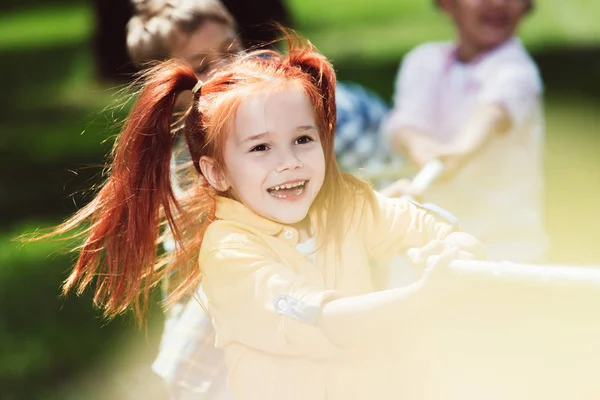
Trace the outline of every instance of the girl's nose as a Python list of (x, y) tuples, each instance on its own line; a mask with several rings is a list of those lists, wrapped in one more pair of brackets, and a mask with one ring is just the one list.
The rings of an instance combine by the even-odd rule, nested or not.
[(287, 151), (283, 151), (279, 163), (278, 167), (276, 169), (277, 172), (282, 172), (297, 169), (303, 168), (303, 163), (298, 157), (292, 149)]

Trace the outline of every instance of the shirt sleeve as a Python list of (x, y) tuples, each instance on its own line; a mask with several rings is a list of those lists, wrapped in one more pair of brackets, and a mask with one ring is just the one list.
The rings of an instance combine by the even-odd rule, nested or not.
[(395, 82), (393, 108), (383, 126), (383, 132), (389, 139), (389, 134), (400, 128), (407, 127), (415, 128), (429, 133), (432, 129), (431, 122), (433, 118), (432, 113), (436, 87), (436, 83), (434, 68), (438, 64), (437, 60), (440, 56), (438, 47), (435, 43), (418, 47), (407, 54), (400, 65)]
[(368, 253), (372, 259), (381, 260), (389, 259), (392, 255), (412, 247), (420, 247), (436, 239), (442, 240), (451, 232), (459, 230), (458, 221), (451, 213), (439, 207), (429, 204), (420, 204), (414, 201), (403, 198), (390, 199), (376, 192), (376, 203), (374, 207), (366, 203), (362, 218), (364, 239)]
[(514, 125), (518, 126), (525, 122), (527, 118), (535, 109), (539, 103), (542, 92), (542, 82), (537, 69), (533, 66), (526, 63), (513, 62), (498, 65), (486, 72), (486, 76), (494, 76), (494, 79), (481, 79), (484, 84), (478, 99), (479, 104), (500, 104), (506, 109)]
[(203, 285), (209, 304), (209, 309), (217, 334), (217, 345), (221, 347), (231, 342), (237, 342), (249, 347), (273, 354), (289, 356), (300, 356), (312, 358), (324, 358), (334, 354), (337, 350), (318, 328), (317, 321), (324, 303), (334, 292), (309, 281), (308, 277), (278, 261), (268, 248), (257, 240), (248, 239), (248, 242), (228, 244), (216, 249), (201, 252), (200, 260), (203, 273)]

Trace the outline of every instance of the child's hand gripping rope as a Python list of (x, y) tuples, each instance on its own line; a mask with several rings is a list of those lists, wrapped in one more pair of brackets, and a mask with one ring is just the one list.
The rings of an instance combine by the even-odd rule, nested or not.
[[(448, 267), (451, 261), (459, 259), (466, 260), (485, 259), (485, 252), (482, 245), (473, 236), (460, 232), (456, 232), (451, 234), (442, 241), (435, 240), (420, 248), (409, 249), (403, 262), (402, 258), (392, 260), (388, 278), (390, 287), (400, 287), (416, 279), (415, 272), (419, 271), (418, 275), (425, 281), (443, 281), (445, 287), (450, 282), (456, 281), (447, 277), (440, 279), (435, 278), (448, 275)], [(383, 190), (382, 193), (391, 197), (400, 197), (411, 200), (418, 200), (434, 181), (443, 174), (444, 164), (438, 160), (434, 160), (427, 163), (416, 175), (411, 181), (403, 179), (397, 181)], [(410, 269), (408, 262), (414, 267)]]
[(406, 256), (414, 267), (423, 269), (422, 280), (426, 288), (432, 292), (436, 290), (439, 294), (449, 293), (459, 291), (472, 283), (453, 273), (452, 265), (463, 260), (471, 261), (485, 259), (485, 251), (481, 243), (471, 235), (463, 232), (453, 232), (443, 240), (435, 240), (420, 248), (412, 248), (407, 251)]
[[(458, 276), (519, 282), (523, 284), (538, 284), (562, 286), (583, 286), (600, 288), (600, 266), (574, 266), (552, 265), (517, 264), (508, 261), (500, 262), (485, 261), (485, 251), (482, 245), (472, 236), (462, 232), (457, 232), (450, 235), (442, 242), (432, 242), (424, 247), (411, 249), (406, 253), (413, 266), (425, 268), (425, 275), (434, 275), (436, 270), (443, 269), (440, 274), (452, 274)], [(426, 164), (412, 180), (402, 179), (387, 187), (381, 192), (392, 197), (400, 196), (418, 199), (431, 184), (444, 173), (444, 164), (438, 160), (433, 160)]]
[(432, 160), (425, 164), (412, 180), (405, 179), (401, 179), (395, 182), (381, 190), (382, 194), (389, 197), (405, 197), (418, 200), (421, 198), (425, 190), (442, 174), (444, 167), (441, 161), (437, 160)]

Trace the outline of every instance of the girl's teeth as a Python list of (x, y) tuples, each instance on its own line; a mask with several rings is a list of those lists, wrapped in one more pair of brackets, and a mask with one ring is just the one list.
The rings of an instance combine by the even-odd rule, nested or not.
[(296, 188), (295, 193), (295, 195), (299, 195), (303, 193), (305, 181), (297, 183), (278, 186), (275, 186), (268, 192), (275, 197), (280, 198), (287, 198), (289, 194), (280, 192), (278, 191), (282, 189), (287, 189)]
[(291, 184), (287, 184), (273, 187), (273, 189), (271, 190), (277, 191), (283, 189), (291, 189), (291, 188), (303, 186), (305, 183), (303, 180), (302, 182), (298, 182)]
[[(275, 197), (280, 198), (286, 198), (289, 196), (286, 194), (282, 193), (278, 193), (275, 191), (271, 191), (273, 192), (269, 192)], [(303, 187), (298, 187), (295, 192), (295, 195), (301, 195), (304, 189)]]

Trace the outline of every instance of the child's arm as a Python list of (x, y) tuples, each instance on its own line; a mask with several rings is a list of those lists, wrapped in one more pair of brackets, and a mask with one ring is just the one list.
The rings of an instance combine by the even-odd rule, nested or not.
[(209, 311), (218, 336), (218, 345), (224, 346), (230, 343), (237, 343), (272, 354), (287, 356), (300, 356), (314, 358), (325, 358), (339, 351), (322, 332), (316, 324), (323, 304), (337, 296), (337, 292), (325, 288), (321, 279), (316, 279), (306, 271), (298, 272), (292, 267), (281, 262), (265, 243), (254, 235), (246, 233), (234, 242), (229, 240), (227, 232), (223, 230), (216, 235), (227, 238), (215, 248), (202, 248), (199, 261), (203, 274), (203, 286), (208, 302)]
[(326, 358), (344, 349), (369, 348), (376, 342), (389, 343), (400, 333), (407, 319), (437, 303), (437, 299), (443, 295), (446, 285), (437, 286), (435, 282), (447, 282), (445, 266), (458, 257), (458, 250), (454, 247), (441, 242), (434, 242), (438, 246), (433, 253), (442, 255), (438, 258), (430, 261), (423, 278), (419, 282), (407, 287), (380, 292), (342, 298), (338, 292), (326, 289), (321, 280), (312, 278), (278, 261), (268, 248), (257, 239), (248, 236), (244, 243), (236, 242), (219, 249), (203, 251), (200, 260), (204, 273), (204, 287), (209, 303), (209, 308), (220, 344), (237, 343), (269, 353), (286, 356), (300, 356), (312, 358)]
[(479, 106), (475, 111), (468, 119), (455, 140), (450, 145), (440, 146), (437, 150), (437, 154), (433, 154), (433, 158), (438, 159), (444, 163), (444, 172), (446, 176), (451, 175), (457, 171), (464, 163), (468, 161), (490, 142), (493, 137), (506, 133), (512, 128), (512, 121), (510, 116), (504, 107), (500, 104), (493, 103)]
[(375, 192), (375, 204), (365, 200), (360, 211), (361, 218), (357, 227), (370, 258), (374, 260), (387, 260), (395, 254), (403, 252), (410, 248), (421, 247), (433, 240), (443, 240), (451, 233), (459, 230), (458, 221), (452, 214), (438, 207), (431, 205), (424, 205), (402, 198), (391, 199)]
[(415, 128), (407, 127), (400, 128), (390, 134), (391, 143), (395, 150), (407, 154), (411, 161), (419, 167), (434, 159), (440, 159), (444, 164), (445, 176), (450, 175), (454, 172), (488, 143), (490, 139), (497, 135), (505, 133), (511, 129), (512, 123), (510, 116), (502, 105), (494, 103), (481, 105), (467, 120), (456, 139), (450, 144), (441, 143)]
[(428, 119), (434, 118), (430, 114), (434, 101), (429, 97), (429, 103), (423, 100), (426, 93), (436, 93), (427, 79), (418, 79), (419, 75), (411, 70), (423, 69), (426, 56), (420, 56), (416, 61), (408, 60), (399, 73), (396, 91), (395, 107), (384, 129), (385, 134), (395, 150), (406, 154), (419, 168), (432, 159), (441, 159), (445, 165), (445, 176), (452, 175), (466, 162), (483, 148), (493, 137), (503, 134), (520, 125), (528, 118), (538, 102), (542, 91), (542, 84), (535, 65), (520, 59), (493, 66), (486, 71), (487, 78), (481, 82), (483, 86), (475, 99), (477, 105), (459, 129), (458, 134), (451, 143), (444, 144), (430, 137), (432, 128), (427, 124)]
[(418, 252), (419, 256), (428, 255), (422, 262), (426, 267), (424, 274), (420, 280), (410, 285), (394, 289), (369, 293), (363, 295), (338, 299), (325, 304), (319, 322), (319, 326), (324, 333), (333, 343), (342, 348), (354, 348), (362, 346), (377, 346), (377, 341), (385, 345), (401, 334), (406, 323), (413, 317), (434, 306), (439, 305), (439, 301), (450, 291), (454, 291), (454, 287), (460, 285), (459, 281), (448, 275), (448, 266), (451, 261), (461, 258), (471, 259), (473, 256), (464, 252), (460, 252), (458, 248), (442, 241), (433, 241), (425, 247), (423, 252)]
[(434, 129), (432, 123), (437, 117), (434, 111), (434, 106), (437, 102), (438, 81), (436, 77), (443, 62), (441, 58), (445, 52), (441, 44), (431, 43), (416, 47), (405, 56), (401, 64), (396, 77), (394, 92), (394, 106), (382, 128), (382, 133), (393, 149), (398, 152), (407, 155), (417, 166), (421, 167), (435, 156), (430, 153), (439, 147), (441, 143), (427, 135)]
[(542, 92), (542, 84), (537, 69), (534, 64), (523, 59), (518, 59), (496, 65), (488, 70), (486, 74), (487, 78), (482, 81), (483, 86), (476, 100), (478, 105), (464, 123), (453, 142), (441, 150), (437, 157), (444, 162), (446, 172), (451, 174), (487, 145), (492, 139), (524, 124), (535, 111), (539, 103)]
[(389, 140), (392, 147), (396, 152), (407, 155), (408, 157), (417, 167), (422, 168), (428, 162), (438, 157), (441, 149), (444, 147), (443, 143), (429, 136), (419, 129), (414, 127), (407, 126), (405, 127), (400, 127), (388, 133)]

